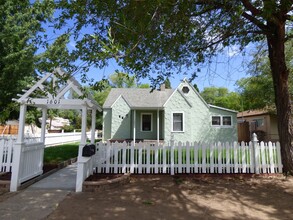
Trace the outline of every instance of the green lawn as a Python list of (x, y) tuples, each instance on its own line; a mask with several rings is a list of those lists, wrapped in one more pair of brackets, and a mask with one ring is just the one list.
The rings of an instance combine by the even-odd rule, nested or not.
[(78, 156), (78, 150), (79, 144), (78, 142), (76, 143), (67, 144), (51, 147), (49, 147), (45, 148), (44, 153), (44, 164), (57, 164), (59, 163)]

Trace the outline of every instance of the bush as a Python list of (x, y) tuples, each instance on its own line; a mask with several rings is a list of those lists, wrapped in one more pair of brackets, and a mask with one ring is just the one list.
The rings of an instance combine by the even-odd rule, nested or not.
[(73, 132), (74, 131), (74, 127), (71, 125), (65, 125), (63, 128), (64, 132)]

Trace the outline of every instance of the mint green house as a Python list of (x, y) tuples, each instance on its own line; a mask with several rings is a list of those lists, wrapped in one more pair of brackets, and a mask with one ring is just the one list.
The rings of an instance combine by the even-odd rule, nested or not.
[(227, 109), (207, 104), (191, 84), (185, 80), (175, 89), (165, 89), (163, 85), (160, 90), (155, 90), (151, 92), (151, 89), (128, 88), (113, 88), (110, 92), (103, 106), (103, 141), (109, 140), (116, 141), (155, 141), (159, 142), (180, 141), (184, 142), (188, 141), (195, 142), (228, 142), (237, 141), (237, 112), (232, 110)]

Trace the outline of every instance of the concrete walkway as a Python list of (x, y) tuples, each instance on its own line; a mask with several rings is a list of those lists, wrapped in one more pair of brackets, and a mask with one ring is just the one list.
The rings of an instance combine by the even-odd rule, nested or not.
[(75, 191), (76, 173), (77, 167), (75, 163), (66, 167), (32, 185), (26, 189), (19, 192), (15, 195), (11, 197), (0, 203), (0, 219), (3, 220), (9, 219), (10, 220), (37, 220), (46, 218), (48, 215), (54, 211), (61, 201), (63, 201), (67, 195), (71, 192)]

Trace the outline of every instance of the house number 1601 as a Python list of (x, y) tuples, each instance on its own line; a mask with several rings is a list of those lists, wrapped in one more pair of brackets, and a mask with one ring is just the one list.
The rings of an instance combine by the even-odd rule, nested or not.
[(60, 99), (53, 99), (49, 100), (48, 98), (47, 103), (48, 104), (56, 104), (54, 105), (59, 104), (60, 104)]

